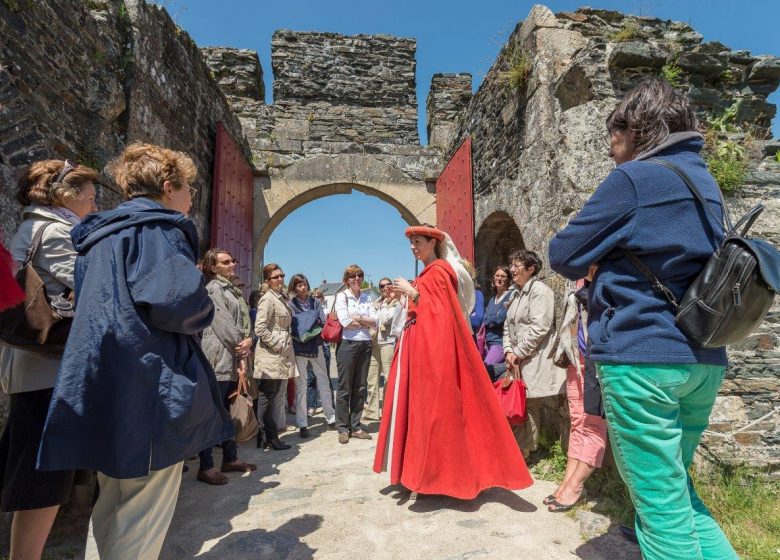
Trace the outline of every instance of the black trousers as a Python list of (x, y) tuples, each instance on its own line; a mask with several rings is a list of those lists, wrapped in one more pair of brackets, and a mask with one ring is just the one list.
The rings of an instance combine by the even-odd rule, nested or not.
[(257, 383), (258, 387), (258, 394), (256, 408), (257, 417), (261, 427), (257, 435), (257, 441), (262, 442), (263, 434), (267, 442), (278, 438), (278, 429), (273, 418), (274, 414), (272, 403), (275, 396), (279, 391), (283, 383), (287, 383), (287, 379), (282, 380), (272, 379), (259, 379)]
[[(237, 389), (238, 381), (217, 381), (220, 392), (223, 406), (229, 413), (230, 405), (228, 396)], [(232, 438), (222, 443), (223, 456), (222, 463), (225, 464), (237, 461), (237, 444), (236, 440)], [(212, 453), (212, 448), (211, 446), (199, 452), (200, 466), (201, 471), (209, 470), (214, 467), (214, 463)]]
[(336, 353), (338, 376), (338, 385), (336, 393), (335, 418), (336, 427), (339, 432), (353, 432), (361, 430), (360, 422), (367, 393), (367, 378), (372, 352), (372, 343), (368, 341), (355, 341), (343, 340), (338, 347)]

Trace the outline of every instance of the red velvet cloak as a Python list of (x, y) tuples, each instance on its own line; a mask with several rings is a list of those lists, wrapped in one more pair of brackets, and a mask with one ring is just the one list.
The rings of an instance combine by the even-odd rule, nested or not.
[[(373, 469), (381, 473), (388, 451), (391, 423), (395, 422), (391, 454), (387, 459), (391, 482), (422, 494), (446, 495), (462, 499), (473, 499), (484, 489), (495, 487), (522, 489), (533, 483), (507, 420), (502, 412), (489, 378), (457, 301), (457, 275), (446, 261), (439, 259), (428, 265), (414, 282), (420, 295), (416, 309), (410, 310), (410, 316), (416, 314), (416, 323), (405, 329), (398, 341), (385, 395), (385, 402)], [(393, 419), (393, 397), (398, 384), (397, 402)]]

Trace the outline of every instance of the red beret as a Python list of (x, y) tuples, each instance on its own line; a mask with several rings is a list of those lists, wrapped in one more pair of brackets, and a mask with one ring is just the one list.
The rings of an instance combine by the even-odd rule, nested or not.
[(409, 238), (414, 235), (418, 235), (425, 236), (430, 238), (434, 238), (440, 241), (444, 240), (445, 235), (444, 231), (428, 226), (421, 225), (423, 226), (412, 226), (406, 229), (405, 234)]

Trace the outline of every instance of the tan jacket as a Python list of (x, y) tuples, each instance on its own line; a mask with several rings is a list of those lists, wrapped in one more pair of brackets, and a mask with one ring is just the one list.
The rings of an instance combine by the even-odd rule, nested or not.
[(258, 379), (286, 379), (293, 378), (298, 375), (296, 367), (290, 330), (292, 319), (292, 312), (284, 297), (269, 289), (261, 298), (258, 304), (254, 329), (258, 339), (255, 352), (253, 376)]
[(554, 314), (554, 292), (538, 279), (531, 279), (520, 291), (515, 290), (511, 296), (504, 328), (503, 344), (504, 352), (512, 352), (520, 358), (521, 375), (528, 389), (527, 397), (536, 398), (559, 394), (565, 392), (566, 370), (554, 365), (549, 353), (552, 341)]
[[(60, 294), (68, 288), (74, 289), (74, 266), (77, 254), (73, 247), (70, 234), (74, 225), (44, 206), (26, 206), (22, 211), (24, 220), (12, 240), (9, 248), (15, 261), (20, 264), (24, 261), (27, 250), (36, 231), (47, 222), (52, 222), (45, 231), (41, 242), (41, 246), (33, 261), (33, 266), (43, 282), (49, 296)], [(0, 384), (8, 394), (46, 389), (54, 386), (61, 359), (57, 356), (53, 356), (10, 347), (0, 344)]]

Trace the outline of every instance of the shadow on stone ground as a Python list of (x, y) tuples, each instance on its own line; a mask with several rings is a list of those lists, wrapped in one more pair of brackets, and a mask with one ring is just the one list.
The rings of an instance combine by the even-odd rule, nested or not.
[(531, 513), (536, 511), (537, 507), (522, 498), (513, 492), (502, 488), (495, 488), (484, 491), (476, 498), (472, 500), (465, 500), (439, 495), (419, 495), (416, 500), (411, 500), (411, 493), (400, 485), (391, 485), (379, 491), (382, 495), (387, 495), (396, 500), (397, 505), (409, 505), (408, 510), (417, 513), (429, 513), (441, 510), (450, 510), (467, 513), (473, 513), (479, 511), (484, 504), (500, 504), (514, 511), (524, 513)]
[[(585, 560), (640, 560), (638, 548), (624, 540), (616, 526), (611, 527), (609, 519), (592, 512), (577, 512), (574, 518), (549, 512), (539, 504), (555, 484), (539, 480), (530, 488), (517, 492), (500, 489), (487, 490), (474, 500), (464, 501), (444, 496), (420, 496), (415, 502), (401, 486), (388, 486), (387, 474), (377, 475), (370, 469), (377, 441), (355, 440), (339, 445), (335, 431), (328, 430), (320, 414), (310, 422), (311, 438), (301, 439), (297, 432), (286, 432), (281, 437), (293, 447), (287, 451), (257, 450), (253, 441), (239, 444), (239, 457), (259, 465), (254, 473), (228, 473), (229, 483), (224, 486), (210, 486), (196, 481), (198, 461), (187, 461), (191, 470), (183, 475), (181, 491), (160, 560), (204, 559), (209, 560), (340, 560), (350, 558), (398, 560), (412, 558), (439, 560), (526, 558), (550, 559), (581, 558)], [(83, 558), (89, 512), (89, 506), (79, 509), (78, 515), (57, 521), (65, 532), (53, 534), (43, 560)], [(220, 465), (220, 449), (214, 449), (215, 464)]]

